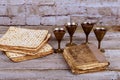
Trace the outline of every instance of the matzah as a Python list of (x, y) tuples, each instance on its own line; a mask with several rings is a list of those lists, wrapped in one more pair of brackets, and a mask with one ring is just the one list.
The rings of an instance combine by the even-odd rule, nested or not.
[(0, 46), (6, 46), (11, 47), (12, 46), (14, 48), (27, 48), (28, 50), (28, 48), (32, 49), (36, 48), (43, 42), (46, 37), (48, 33), (48, 30), (35, 30), (22, 28), (14, 27), (10, 27), (6, 33), (1, 39), (0, 37)]
[(28, 49), (24, 50), (20, 49), (14, 49), (16, 50), (9, 48), (2, 49), (4, 48), (1, 49), (1, 46), (0, 48), (1, 50), (10, 52), (21, 53), (29, 55), (35, 55), (35, 53), (39, 51), (40, 48), (41, 50), (42, 45), (43, 47), (45, 43), (46, 44), (50, 37), (50, 33), (47, 37), (42, 43), (39, 47), (33, 50), (26, 50)]
[(10, 27), (6, 33), (1, 39), (0, 37), (0, 50), (14, 52), (22, 53), (26, 54), (27, 53), (29, 55), (34, 55), (34, 53), (38, 51), (48, 40), (50, 37), (50, 33), (48, 36), (48, 31), (46, 30), (35, 30), (20, 28)]
[(28, 60), (42, 57), (50, 54), (53, 53), (53, 49), (52, 48), (49, 44), (45, 44), (37, 53), (34, 54), (36, 55), (27, 55), (19, 53), (9, 52), (5, 52), (6, 54), (12, 61), (17, 62)]

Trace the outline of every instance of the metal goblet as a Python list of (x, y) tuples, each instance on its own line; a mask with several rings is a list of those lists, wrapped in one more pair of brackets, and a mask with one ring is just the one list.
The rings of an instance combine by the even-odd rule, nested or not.
[(63, 51), (63, 49), (61, 49), (60, 44), (62, 39), (63, 39), (65, 32), (64, 28), (55, 28), (53, 32), (58, 42), (58, 49), (55, 49), (55, 53), (62, 53)]
[[(94, 29), (94, 32), (96, 37), (98, 41), (98, 49), (102, 48), (101, 47), (101, 42), (105, 35), (107, 31), (107, 29), (103, 27), (98, 27)], [(101, 49), (103, 52), (105, 51)]]
[(89, 34), (91, 31), (95, 23), (89, 22), (84, 22), (82, 23), (81, 24), (82, 28), (86, 36), (86, 43), (88, 43), (88, 38)]
[(70, 23), (69, 21), (66, 25), (65, 23), (65, 26), (70, 36), (70, 42), (65, 45), (68, 46), (73, 46), (77, 44), (73, 43), (73, 35), (75, 32), (78, 25), (77, 23), (73, 22)]

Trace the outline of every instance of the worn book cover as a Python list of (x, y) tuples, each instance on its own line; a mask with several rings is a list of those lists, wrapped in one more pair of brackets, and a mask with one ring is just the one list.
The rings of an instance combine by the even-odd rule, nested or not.
[(96, 46), (92, 44), (81, 44), (81, 45), (69, 47), (66, 47), (64, 50), (63, 55), (66, 61), (70, 67), (73, 73), (83, 73), (96, 71), (100, 71), (106, 69), (106, 68), (109, 64), (109, 63), (105, 58), (104, 54), (99, 51), (101, 50), (98, 50)]

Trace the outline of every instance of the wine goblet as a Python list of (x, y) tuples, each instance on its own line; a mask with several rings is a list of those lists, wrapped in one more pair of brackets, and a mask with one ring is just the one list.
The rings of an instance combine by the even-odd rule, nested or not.
[[(105, 35), (107, 31), (107, 29), (103, 27), (98, 27), (94, 29), (94, 32), (96, 37), (98, 41), (98, 49), (102, 48), (101, 47), (101, 42)], [(104, 50), (103, 51), (104, 53)]]
[(70, 36), (70, 42), (65, 45), (68, 46), (73, 46), (77, 44), (73, 43), (73, 35), (75, 32), (78, 25), (77, 23), (73, 22), (67, 22), (69, 23), (65, 24), (65, 26)]
[(58, 49), (55, 49), (55, 53), (62, 53), (63, 51), (63, 49), (61, 49), (61, 44), (60, 46), (61, 41), (63, 38), (65, 33), (65, 29), (63, 28), (55, 28), (53, 32), (58, 42)]
[(82, 28), (86, 36), (86, 43), (88, 43), (88, 38), (89, 34), (91, 31), (95, 23), (89, 22), (84, 22), (82, 23), (81, 24)]

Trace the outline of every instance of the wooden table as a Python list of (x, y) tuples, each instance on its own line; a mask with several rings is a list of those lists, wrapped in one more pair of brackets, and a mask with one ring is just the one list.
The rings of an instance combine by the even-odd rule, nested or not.
[[(72, 74), (69, 67), (66, 63), (62, 55), (63, 54), (58, 54), (52, 53), (54, 54), (45, 57), (32, 60), (22, 62), (18, 63), (14, 63), (7, 58), (5, 54), (1, 52), (0, 55), (0, 80), (2, 79), (3, 80), (120, 80), (120, 44), (120, 32), (118, 31), (108, 31), (103, 41), (102, 42), (102, 48), (106, 49), (104, 55), (105, 53), (106, 58), (110, 63), (109, 70), (98, 72), (84, 74), (76, 75)], [(83, 32), (78, 30), (75, 34), (74, 37), (74, 42), (80, 44), (84, 42), (85, 40), (85, 36)], [(93, 32), (92, 32), (89, 37), (89, 41), (97, 46), (97, 41)], [(54, 48), (57, 48), (57, 42), (54, 37), (54, 34), (49, 42)], [(8, 27), (2, 26), (0, 26), (0, 36), (1, 36), (7, 31)], [(62, 42), (62, 47), (64, 48), (66, 43), (68, 42), (69, 38), (68, 34), (66, 34)], [(45, 27), (43, 28), (50, 29), (50, 27), (49, 27)], [(31, 27), (28, 26), (28, 28), (31, 28)], [(37, 27), (32, 27), (32, 28), (36, 28)], [(37, 28), (39, 28), (38, 26)]]

